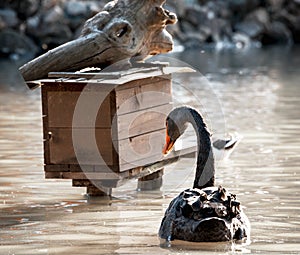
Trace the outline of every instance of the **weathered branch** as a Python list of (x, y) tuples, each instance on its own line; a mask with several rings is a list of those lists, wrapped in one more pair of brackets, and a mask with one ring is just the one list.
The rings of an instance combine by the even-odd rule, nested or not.
[(128, 59), (133, 57), (140, 60), (148, 56), (167, 52), (172, 50), (173, 44), (171, 36), (165, 29), (166, 25), (173, 24), (177, 21), (176, 15), (166, 10), (162, 6), (165, 0), (121, 0), (108, 3), (102, 11), (86, 22), (81, 34), (79, 38), (58, 47), (31, 61), (20, 68), (20, 71), (26, 81), (47, 77), (48, 73), (52, 71), (75, 71), (87, 67), (95, 66), (103, 68), (124, 59)]

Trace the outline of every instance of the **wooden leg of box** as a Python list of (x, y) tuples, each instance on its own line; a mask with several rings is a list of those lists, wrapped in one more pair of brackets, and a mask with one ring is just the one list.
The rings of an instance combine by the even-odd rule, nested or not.
[(151, 174), (144, 177), (138, 179), (138, 190), (144, 191), (149, 190), (156, 190), (161, 188), (162, 184), (162, 178), (164, 170), (163, 168)]
[(87, 186), (87, 194), (90, 196), (111, 196), (112, 192), (112, 188), (101, 187), (101, 189), (97, 188), (99, 187), (93, 186)]

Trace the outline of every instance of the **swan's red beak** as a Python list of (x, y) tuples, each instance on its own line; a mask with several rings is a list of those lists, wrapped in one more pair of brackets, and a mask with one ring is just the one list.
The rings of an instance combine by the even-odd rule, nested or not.
[(166, 142), (164, 146), (163, 151), (162, 151), (164, 155), (168, 154), (172, 149), (174, 145), (175, 141), (172, 141), (172, 140), (166, 131)]

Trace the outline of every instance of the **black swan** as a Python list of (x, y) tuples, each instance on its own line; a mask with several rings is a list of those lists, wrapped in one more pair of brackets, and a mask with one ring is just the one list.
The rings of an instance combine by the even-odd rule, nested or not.
[(236, 199), (235, 195), (228, 192), (222, 186), (214, 187), (215, 177), (214, 157), (211, 143), (210, 134), (201, 114), (196, 110), (187, 106), (182, 106), (172, 110), (166, 120), (166, 143), (162, 153), (166, 154), (172, 149), (175, 142), (184, 132), (190, 122), (197, 133), (197, 145), (198, 151), (196, 172), (193, 187), (182, 192), (174, 199), (171, 202), (163, 217), (159, 232), (159, 237), (167, 241), (176, 240), (174, 239), (195, 242), (212, 242), (236, 240), (247, 240), (250, 236), (250, 225), (247, 217), (243, 212), (239, 203)]

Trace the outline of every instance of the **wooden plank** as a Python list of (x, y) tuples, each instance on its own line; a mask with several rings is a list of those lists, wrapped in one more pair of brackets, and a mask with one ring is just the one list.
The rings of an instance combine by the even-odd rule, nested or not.
[[(61, 91), (49, 91), (47, 97), (48, 112), (46, 113), (48, 116), (48, 123), (49, 127), (96, 127), (105, 128), (111, 126), (110, 105), (110, 99), (109, 95), (105, 99), (101, 105), (99, 105), (99, 101), (107, 95), (104, 93), (93, 92)], [(73, 120), (74, 111), (77, 105), (76, 111), (77, 117)], [(80, 106), (78, 103), (78, 99), (80, 96)]]
[(114, 72), (108, 73), (110, 72), (90, 72), (86, 73), (80, 72), (49, 72), (48, 75), (49, 78), (79, 78), (92, 79), (90, 78), (97, 79), (104, 79), (102, 78), (109, 79), (117, 79), (121, 77), (122, 76), (121, 73)]
[(97, 79), (118, 79), (122, 77), (130, 74), (141, 73), (145, 73), (160, 70), (161, 66), (157, 66), (153, 66), (143, 67), (139, 67), (131, 68), (127, 70), (114, 71), (110, 72), (103, 71), (95, 72), (49, 72), (48, 75), (49, 78), (81, 78), (92, 79), (90, 78)]
[(177, 162), (179, 158), (177, 155), (176, 157), (164, 158), (164, 159), (151, 164), (146, 165), (137, 167), (124, 172), (120, 173), (120, 177), (121, 177), (123, 181), (130, 180), (128, 179), (142, 178), (148, 175), (155, 173), (155, 172), (160, 170), (164, 167), (170, 164)]
[(48, 164), (44, 165), (44, 168), (45, 172), (67, 172), (71, 171), (69, 165), (66, 164), (62, 165), (57, 164), (53, 165), (46, 165)]
[[(169, 77), (173, 73), (187, 73), (194, 72), (196, 71), (188, 67), (164, 67), (156, 70), (154, 70), (150, 72), (146, 72), (142, 73), (143, 72), (137, 73), (129, 74), (118, 79), (112, 79), (108, 82), (111, 84), (123, 84), (134, 81), (142, 79), (147, 79), (155, 77)], [(108, 81), (104, 80), (103, 81), (99, 81), (99, 83), (105, 83)]]
[(114, 173), (97, 173), (91, 172), (93, 173), (85, 172), (45, 172), (45, 178), (50, 179), (54, 178), (61, 179), (71, 179), (75, 180), (77, 179), (82, 180), (86, 179), (91, 180), (108, 180), (119, 179), (118, 175), (117, 175)]
[[(44, 141), (47, 139), (48, 139), (48, 131), (49, 133), (48, 126), (49, 128), (48, 119), (48, 111), (47, 94), (47, 90), (46, 88), (42, 88), (41, 92), (42, 104), (42, 113), (43, 131), (43, 137)], [(50, 151), (49, 144), (45, 142), (44, 143), (43, 141), (44, 155), (44, 163), (49, 163), (50, 161)]]
[(162, 150), (165, 140), (165, 129), (145, 134), (131, 138), (124, 139), (119, 141), (119, 152), (120, 168), (120, 172), (133, 168), (140, 166), (149, 164), (157, 161), (162, 159)]
[[(154, 79), (158, 77), (166, 79), (171, 79), (171, 74), (176, 73), (191, 73), (196, 71), (188, 67), (163, 67), (158, 70), (142, 73), (135, 73), (123, 76), (124, 77), (113, 79), (92, 79), (88, 80), (88, 83), (97, 83), (99, 87), (100, 84), (105, 86), (102, 88), (109, 87), (119, 85), (127, 85), (132, 82), (139, 80), (143, 80), (148, 81)], [(86, 85), (87, 81), (85, 78), (76, 80), (72, 79), (60, 78), (62, 79), (43, 79), (35, 81), (28, 81), (28, 87), (35, 88), (39, 86), (43, 86), (48, 85), (50, 87), (54, 85), (58, 82), (63, 82), (67, 84), (75, 84), (79, 86), (82, 85)]]
[(172, 104), (163, 105), (146, 109), (139, 111), (126, 114), (117, 117), (118, 127), (118, 139), (120, 140), (136, 136), (154, 131), (165, 128), (165, 120), (168, 114), (172, 108)]
[[(74, 140), (72, 136), (72, 131), (74, 136), (76, 136), (77, 152), (80, 156), (80, 164), (89, 165), (98, 164), (102, 165), (106, 164), (111, 166), (113, 164), (112, 151), (113, 145), (111, 139), (111, 133), (110, 129), (87, 129), (69, 128), (65, 129), (57, 128), (51, 128), (52, 138), (47, 142), (50, 149), (50, 161), (45, 164), (78, 164), (73, 145)], [(94, 148), (90, 146), (95, 142), (95, 138), (99, 150), (94, 150)], [(104, 163), (99, 156), (100, 151), (104, 161)]]
[[(152, 76), (140, 78), (135, 79), (122, 82), (119, 82), (115, 88), (116, 91), (126, 90), (132, 88), (140, 86), (146, 86), (144, 85), (154, 84), (163, 81), (171, 81), (171, 75), (160, 75), (158, 76)], [(101, 80), (100, 83), (102, 83)]]
[(136, 111), (156, 106), (170, 103), (172, 101), (171, 88), (171, 81), (167, 79), (158, 79), (160, 80), (148, 84), (135, 86), (130, 88), (119, 90), (116, 91), (116, 95), (117, 113), (119, 115)]
[(69, 166), (70, 172), (84, 172), (82, 171), (90, 172), (94, 172), (95, 168), (95, 166), (93, 165), (80, 165), (70, 164)]

